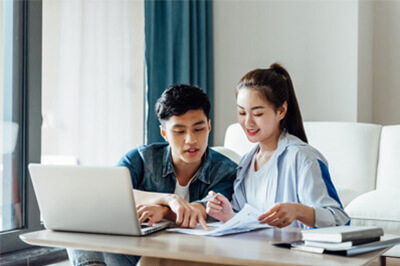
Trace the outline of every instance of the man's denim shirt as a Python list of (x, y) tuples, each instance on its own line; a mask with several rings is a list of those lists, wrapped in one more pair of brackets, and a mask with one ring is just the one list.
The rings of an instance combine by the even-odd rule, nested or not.
[[(176, 176), (172, 162), (170, 147), (168, 143), (156, 143), (149, 145), (144, 145), (130, 151), (119, 161), (118, 165), (127, 167), (130, 171), (133, 188), (145, 191), (167, 193), (174, 193), (176, 182)], [(198, 172), (189, 186), (190, 202), (204, 198), (210, 190), (221, 193), (231, 200), (233, 191), (233, 183), (236, 177), (236, 169), (237, 165), (232, 161), (223, 155), (207, 147), (206, 156)]]

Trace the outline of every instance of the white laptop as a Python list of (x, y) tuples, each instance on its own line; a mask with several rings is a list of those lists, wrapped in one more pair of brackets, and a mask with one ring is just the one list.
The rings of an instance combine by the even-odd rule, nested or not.
[(141, 236), (169, 227), (170, 221), (163, 221), (151, 226), (139, 223), (129, 170), (125, 167), (97, 167), (75, 166), (60, 166), (52, 165), (30, 164), (29, 170), (45, 227), (52, 230), (111, 234)]

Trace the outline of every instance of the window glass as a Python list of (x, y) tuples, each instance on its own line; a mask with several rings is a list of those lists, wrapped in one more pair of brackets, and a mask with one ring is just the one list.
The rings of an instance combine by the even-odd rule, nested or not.
[(0, 232), (14, 230), (23, 226), (22, 211), (22, 200), (21, 155), (21, 133), (22, 109), (22, 96), (21, 89), (15, 86), (13, 76), (15, 71), (18, 67), (18, 63), (14, 62), (16, 53), (19, 46), (14, 44), (15, 38), (13, 38), (15, 30), (13, 27), (13, 19), (11, 15), (5, 12), (5, 9), (10, 10), (10, 6), (5, 6), (6, 1), (0, 1), (0, 156)]
[(142, 143), (143, 139), (143, 58), (144, 50), (143, 1), (112, 0), (86, 1), (67, 0), (51, 1), (43, 1), (43, 34), (42, 111), (43, 118), (42, 131), (42, 153), (41, 162), (47, 164), (113, 165), (130, 149)]

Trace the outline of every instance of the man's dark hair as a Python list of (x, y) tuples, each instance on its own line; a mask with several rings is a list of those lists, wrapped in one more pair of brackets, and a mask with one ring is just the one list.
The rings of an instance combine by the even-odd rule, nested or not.
[(209, 118), (210, 106), (210, 102), (208, 96), (199, 88), (195, 86), (182, 84), (177, 84), (167, 88), (156, 102), (155, 109), (157, 117), (161, 123), (168, 120), (172, 116), (179, 116), (184, 114), (190, 110), (197, 110), (202, 109), (204, 112), (207, 118)]

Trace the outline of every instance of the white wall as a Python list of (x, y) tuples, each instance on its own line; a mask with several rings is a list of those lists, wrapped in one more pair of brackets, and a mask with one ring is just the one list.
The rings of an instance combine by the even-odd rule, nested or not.
[(374, 39), (373, 47), (374, 59), (374, 67), (373, 84), (374, 88), (373, 95), (373, 122), (381, 124), (400, 124), (400, 1), (375, 1), (375, 8)]
[(236, 112), (234, 92), (236, 84), (243, 75), (254, 68), (264, 68), (276, 61), (281, 62), (288, 70), (292, 77), (304, 120), (357, 121), (358, 81), (358, 0), (338, 1), (232, 1), (215, 0), (214, 5), (214, 18), (215, 105), (214, 134), (215, 145), (223, 144), (224, 133), (228, 125), (236, 121)]
[(366, 1), (364, 0), (359, 2), (358, 27), (359, 31), (358, 36), (358, 109), (358, 120), (356, 121), (371, 123), (373, 120), (373, 89), (374, 57), (373, 51), (374, 29), (374, 1)]

